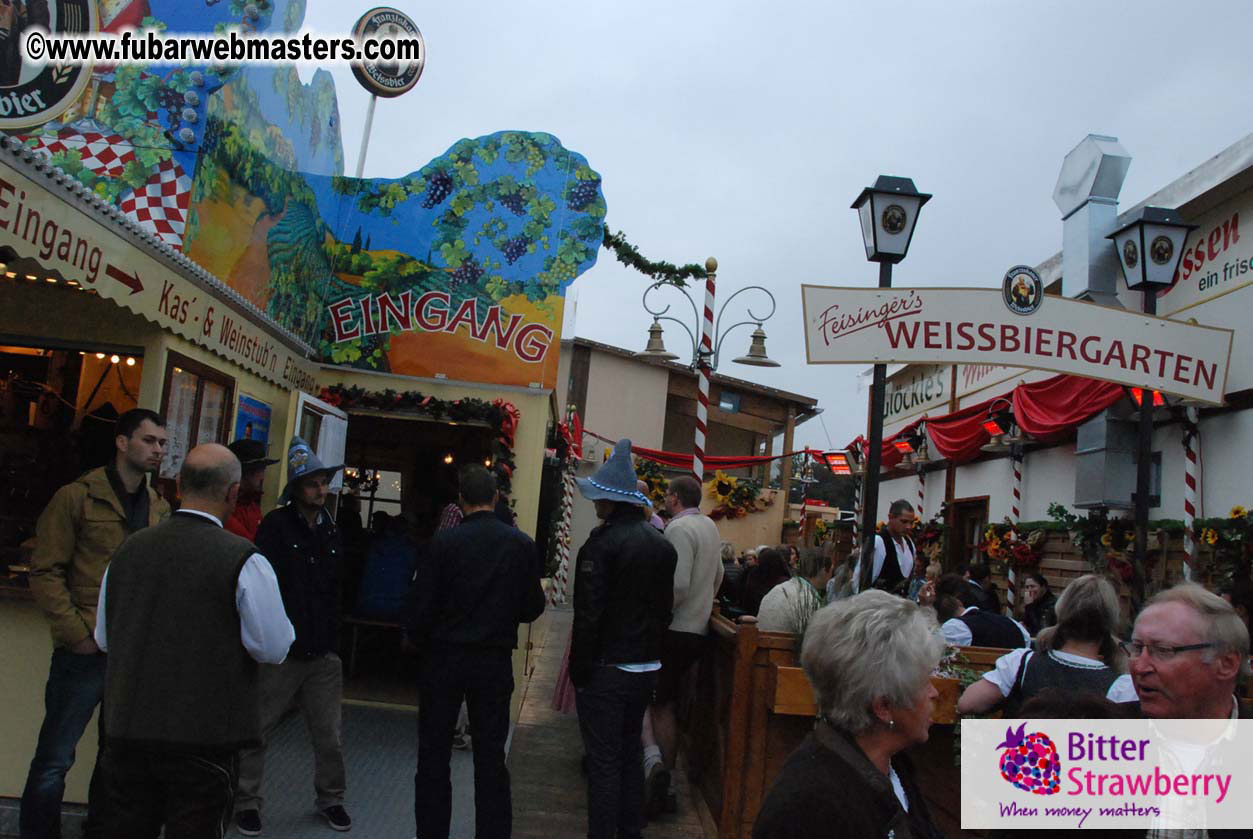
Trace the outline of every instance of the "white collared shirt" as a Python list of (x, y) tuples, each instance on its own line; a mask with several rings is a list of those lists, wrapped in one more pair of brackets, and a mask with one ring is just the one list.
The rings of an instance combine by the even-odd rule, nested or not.
[[(295, 637), (294, 630), (286, 614), (276, 576), (268, 560), (259, 553), (253, 553), (245, 562), (238, 577), (236, 591), (236, 606), (240, 616), (241, 641), (250, 656), (260, 663), (278, 664), (283, 662)], [(94, 638), (100, 649), (107, 652), (106, 601), (108, 570), (107, 566), (101, 582)], [(202, 516), (222, 528), (222, 521), (212, 514), (183, 507), (177, 512)]]
[[(954, 646), (970, 646), (973, 638), (970, 628), (966, 623), (955, 617), (944, 622), (941, 627), (941, 632), (947, 643)], [(1029, 632), (1023, 625), (1014, 619), (1010, 618), (1022, 634), (1024, 641), (1023, 647), (1031, 647), (1031, 638)], [(961, 614), (961, 617), (979, 608), (971, 606), (964, 609)]]
[[(903, 537), (900, 541), (894, 540), (898, 563), (903, 578), (908, 580), (912, 576), (915, 559), (915, 550), (909, 539)], [(877, 579), (882, 570), (887, 555), (883, 535), (877, 534), (874, 540), (874, 549), (872, 569), (870, 578), (872, 582)], [(861, 559), (859, 558), (854, 570), (852, 583), (854, 593), (858, 593), (860, 589), (861, 573)]]

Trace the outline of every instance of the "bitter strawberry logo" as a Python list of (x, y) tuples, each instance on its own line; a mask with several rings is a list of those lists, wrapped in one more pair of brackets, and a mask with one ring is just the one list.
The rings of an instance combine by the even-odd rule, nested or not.
[(1017, 788), (1039, 795), (1053, 795), (1060, 791), (1060, 763), (1056, 746), (1049, 736), (1039, 731), (1024, 735), (1027, 723), (1023, 723), (1016, 731), (1007, 727), (1005, 741), (996, 747), (1002, 749), (999, 765), (1002, 777)]

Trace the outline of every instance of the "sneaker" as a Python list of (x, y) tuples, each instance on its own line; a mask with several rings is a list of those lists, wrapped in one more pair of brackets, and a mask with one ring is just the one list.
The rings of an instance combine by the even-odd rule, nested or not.
[(654, 819), (662, 813), (670, 787), (670, 774), (663, 764), (658, 763), (651, 767), (646, 777), (644, 810), (647, 819)]
[(236, 829), (241, 835), (248, 836), (256, 836), (261, 834), (262, 828), (259, 811), (255, 809), (240, 810), (236, 815)]
[(337, 831), (349, 831), (353, 823), (342, 805), (333, 805), (321, 810), (321, 814), (331, 828)]
[(472, 750), (472, 742), (469, 734), (458, 731), (454, 735), (452, 743), (452, 748), (459, 750)]

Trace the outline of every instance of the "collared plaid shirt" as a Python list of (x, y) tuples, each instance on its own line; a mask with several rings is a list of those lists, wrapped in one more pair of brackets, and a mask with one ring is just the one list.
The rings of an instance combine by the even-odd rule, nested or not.
[(456, 502), (452, 502), (445, 507), (441, 513), (436, 532), (458, 526), (463, 521), (463, 513), (460, 507)]

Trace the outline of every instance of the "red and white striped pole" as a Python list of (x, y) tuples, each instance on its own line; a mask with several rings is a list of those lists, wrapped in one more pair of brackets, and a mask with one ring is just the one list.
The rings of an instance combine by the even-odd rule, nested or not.
[[(1013, 452), (1010, 458), (1013, 471), (1011, 506), (1011, 522), (1015, 527), (1020, 523), (1021, 513), (1022, 456), (1017, 452)], [(1014, 613), (1017, 597), (1016, 576), (1012, 565), (1007, 568), (1007, 604), (1011, 613)]]
[(699, 387), (693, 459), (693, 472), (698, 482), (703, 481), (710, 382), (713, 353), (714, 326), (715, 275), (717, 268), (717, 260), (711, 257), (706, 260), (705, 298), (701, 328), (701, 338), (696, 360), (698, 369)]
[(1194, 580), (1198, 544), (1195, 531), (1197, 482), (1196, 476), (1199, 444), (1197, 421), (1199, 416), (1196, 407), (1186, 407), (1183, 442), (1185, 452), (1184, 525), (1184, 544), (1185, 558), (1183, 570), (1185, 582)]
[(924, 512), (926, 477), (925, 473), (921, 465), (917, 466), (918, 486), (918, 498), (917, 519), (921, 521), (925, 518)]

